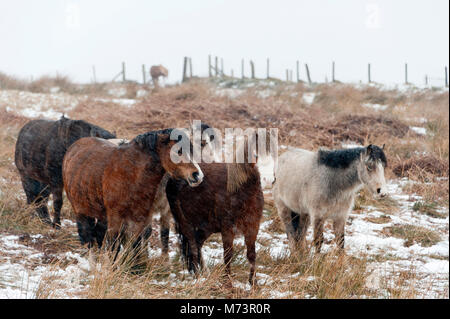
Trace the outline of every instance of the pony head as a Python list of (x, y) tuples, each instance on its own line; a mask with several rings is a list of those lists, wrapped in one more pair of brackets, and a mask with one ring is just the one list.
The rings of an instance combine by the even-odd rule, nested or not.
[[(159, 161), (164, 169), (172, 178), (185, 180), (191, 187), (197, 187), (202, 181), (204, 176), (202, 171), (196, 162), (192, 160), (191, 156), (193, 146), (185, 132), (183, 130), (175, 129), (165, 129), (167, 130), (153, 131), (140, 135), (135, 138), (136, 143), (143, 149), (150, 153), (150, 154), (154, 160)], [(183, 146), (183, 143), (188, 144), (181, 147), (175, 145), (179, 143)]]
[(374, 194), (383, 197), (387, 196), (387, 190), (385, 178), (384, 173), (385, 168), (387, 165), (387, 160), (385, 154), (383, 150), (385, 145), (381, 148), (375, 145), (369, 144), (360, 154), (360, 162), (358, 166), (358, 174), (360, 179), (362, 183), (366, 185), (369, 190)]

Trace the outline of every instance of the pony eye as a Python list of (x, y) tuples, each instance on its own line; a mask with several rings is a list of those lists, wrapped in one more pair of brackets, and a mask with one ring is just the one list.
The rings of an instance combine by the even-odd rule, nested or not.
[(182, 149), (180, 148), (177, 153), (178, 153), (179, 156), (182, 156)]

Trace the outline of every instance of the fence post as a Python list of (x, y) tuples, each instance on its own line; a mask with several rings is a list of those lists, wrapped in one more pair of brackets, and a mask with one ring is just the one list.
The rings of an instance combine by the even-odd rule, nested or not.
[(241, 62), (241, 76), (243, 80), (245, 78), (244, 73), (244, 59), (242, 59)]
[(308, 81), (309, 84), (313, 84), (312, 83), (310, 75), (308, 64), (305, 63), (305, 67)]
[(251, 73), (251, 78), (254, 79), (255, 79), (255, 72), (254, 63), (251, 59), (250, 61)]
[(428, 75), (425, 75), (425, 85), (428, 86)]
[(335, 81), (335, 63), (336, 62), (332, 61), (332, 83), (336, 82)]
[(146, 83), (146, 71), (145, 64), (142, 65), (143, 82), (144, 86)]
[(368, 83), (371, 83), (371, 65), (369, 62), (368, 67)]
[(405, 84), (408, 84), (408, 65), (409, 64), (405, 63)]
[(187, 72), (187, 59), (189, 58), (185, 57), (184, 56), (183, 65), (182, 81), (183, 84), (186, 80)]
[(224, 76), (224, 63), (223, 58), (221, 58), (220, 63), (221, 63), (221, 67), (220, 70), (221, 76)]
[(92, 67), (93, 73), (93, 81), (95, 85), (96, 82), (96, 72), (94, 64)]
[(211, 64), (211, 55), (208, 55), (208, 73), (210, 78), (212, 77)]
[(445, 68), (445, 86), (446, 88), (449, 87), (448, 82), (448, 69), (446, 65)]
[(298, 84), (300, 81), (300, 69), (299, 62), (297, 59), (296, 64), (296, 78)]
[(126, 80), (126, 75), (125, 62), (122, 62), (122, 79), (124, 83)]
[(286, 82), (290, 81), (289, 80), (289, 72), (287, 68), (286, 70)]
[(215, 75), (217, 78), (219, 74), (218, 63), (218, 58), (219, 57), (215, 56)]
[(189, 64), (190, 78), (194, 77), (193, 76), (192, 65), (192, 60), (190, 56), (189, 58)]
[(267, 74), (266, 78), (269, 79), (270, 77), (270, 61), (268, 57), (267, 60)]

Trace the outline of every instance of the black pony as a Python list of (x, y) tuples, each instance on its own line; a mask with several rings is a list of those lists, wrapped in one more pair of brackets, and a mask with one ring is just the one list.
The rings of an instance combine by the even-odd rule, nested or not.
[(35, 203), (38, 204), (37, 213), (40, 218), (47, 223), (52, 223), (47, 208), (48, 197), (51, 193), (53, 197), (54, 215), (53, 226), (60, 227), (60, 213), (63, 202), (62, 194), (63, 190), (62, 169), (62, 164), (64, 156), (68, 148), (76, 141), (81, 138), (90, 136), (108, 139), (115, 138), (115, 135), (100, 127), (81, 120), (73, 120), (63, 117), (57, 121), (49, 120), (33, 120), (29, 122), (20, 130), (15, 149), (15, 164), (20, 174), (23, 187), (27, 197), (27, 204)]

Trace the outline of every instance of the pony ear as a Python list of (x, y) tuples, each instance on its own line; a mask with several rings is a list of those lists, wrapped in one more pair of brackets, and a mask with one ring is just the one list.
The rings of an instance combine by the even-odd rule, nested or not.
[(92, 127), (91, 126), (90, 132), (90, 136), (92, 137), (96, 137), (100, 138), (101, 137), (99, 132), (96, 128)]
[(373, 145), (371, 144), (370, 143), (367, 147), (367, 155), (370, 155), (373, 151)]
[(161, 144), (167, 145), (170, 141), (170, 135), (168, 134), (157, 134), (157, 142)]
[(151, 151), (155, 149), (157, 140), (157, 136), (156, 134), (151, 132), (151, 133), (142, 134), (135, 137), (135, 140), (136, 142), (142, 149)]

